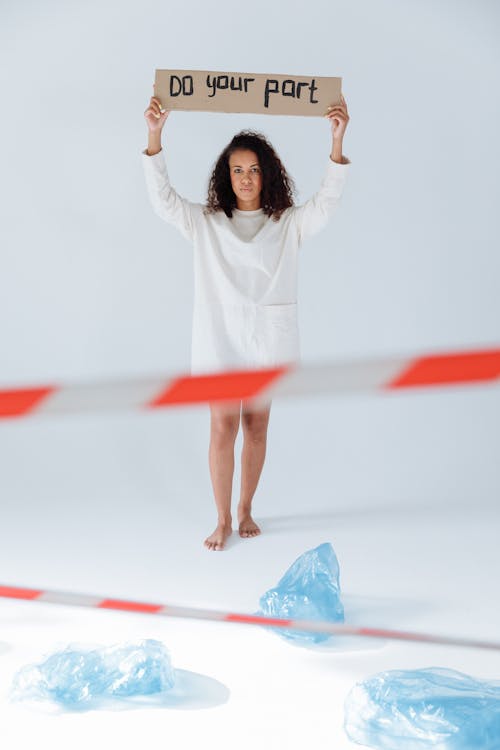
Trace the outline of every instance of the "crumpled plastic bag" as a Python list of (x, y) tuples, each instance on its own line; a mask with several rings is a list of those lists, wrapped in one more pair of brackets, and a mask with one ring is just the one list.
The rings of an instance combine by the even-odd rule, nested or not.
[(422, 750), (427, 747), (436, 750), (498, 750), (500, 746), (500, 683), (480, 681), (458, 671), (442, 668), (429, 668), (417, 670), (395, 670), (378, 673), (352, 688), (345, 701), (345, 730), (348, 737), (355, 742), (380, 750)]
[[(275, 587), (265, 592), (259, 600), (260, 607), (259, 614), (288, 619), (301, 619), (342, 623), (344, 619), (344, 608), (340, 599), (339, 564), (331, 543), (324, 543), (302, 554), (287, 571)], [(273, 629), (280, 636), (297, 645), (308, 645), (321, 643), (331, 638), (330, 634), (284, 629)]]
[(39, 700), (52, 701), (68, 709), (88, 708), (99, 699), (112, 698), (117, 699), (156, 694), (170, 689), (176, 681), (169, 654), (164, 644), (155, 640), (147, 639), (134, 643), (121, 644), (90, 650), (70, 646), (49, 656), (41, 663), (23, 667), (14, 677), (11, 694), (13, 700)]

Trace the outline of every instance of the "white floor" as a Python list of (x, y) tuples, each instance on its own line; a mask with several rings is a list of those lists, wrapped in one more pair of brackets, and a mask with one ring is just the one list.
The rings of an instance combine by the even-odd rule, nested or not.
[[(1, 474), (0, 583), (53, 588), (149, 601), (255, 612), (260, 594), (273, 585), (300, 553), (328, 540), (338, 554), (347, 621), (352, 622), (499, 640), (500, 498), (500, 389), (488, 387), (336, 401), (313, 399), (273, 405), (267, 462), (254, 506), (264, 534), (255, 540), (240, 540), (235, 533), (224, 553), (210, 553), (200, 544), (214, 523), (206, 458), (208, 421), (205, 409), (179, 409), (154, 413), (0, 423)], [(263, 629), (0, 600), (0, 718), (2, 747), (19, 750), (35, 745), (61, 749), (94, 746), (180, 748), (331, 747), (337, 750), (353, 747), (343, 732), (343, 700), (354, 683), (382, 669), (448, 666), (482, 678), (500, 678), (500, 652), (348, 639), (328, 649), (309, 650), (293, 647)], [(168, 706), (61, 714), (8, 701), (9, 685), (17, 669), (68, 643), (105, 644), (150, 637), (164, 641), (176, 666), (200, 694)]]

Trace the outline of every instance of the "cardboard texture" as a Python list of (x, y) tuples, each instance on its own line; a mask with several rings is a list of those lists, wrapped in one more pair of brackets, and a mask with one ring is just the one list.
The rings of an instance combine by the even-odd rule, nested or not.
[(155, 75), (154, 95), (159, 98), (162, 106), (168, 110), (176, 110), (309, 116), (325, 116), (329, 105), (339, 104), (341, 99), (341, 77), (318, 77), (287, 75), (241, 73), (213, 71), (171, 70), (156, 69)]

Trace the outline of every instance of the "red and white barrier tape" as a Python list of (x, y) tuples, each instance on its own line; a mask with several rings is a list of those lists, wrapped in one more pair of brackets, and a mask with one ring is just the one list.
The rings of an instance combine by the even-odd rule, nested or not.
[(0, 389), (0, 419), (44, 415), (141, 408), (146, 409), (204, 403), (240, 401), (256, 403), (283, 397), (325, 394), (335, 395), (367, 391), (392, 392), (404, 389), (500, 382), (500, 348), (465, 352), (436, 354), (411, 358), (386, 358), (320, 365), (286, 366), (270, 369), (228, 372), (196, 376), (162, 377), (103, 382)]
[(193, 608), (108, 598), (103, 598), (98, 596), (51, 590), (32, 589), (0, 585), (0, 597), (4, 598), (91, 608), (113, 610), (170, 617), (217, 621), (229, 623), (264, 626), (290, 630), (326, 633), (333, 636), (345, 635), (390, 640), (395, 640), (500, 651), (500, 642), (496, 642), (466, 638), (378, 628), (353, 626), (328, 622), (286, 619), (239, 613), (226, 612), (208, 609)]

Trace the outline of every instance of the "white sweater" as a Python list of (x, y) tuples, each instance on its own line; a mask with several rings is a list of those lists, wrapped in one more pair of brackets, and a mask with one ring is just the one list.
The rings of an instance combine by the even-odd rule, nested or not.
[(170, 184), (163, 151), (155, 155), (150, 156), (143, 152), (143, 163), (148, 191), (154, 210), (161, 218), (175, 226), (194, 245), (194, 302), (191, 368), (193, 374), (230, 370), (266, 367), (298, 361), (300, 356), (297, 311), (297, 272), (298, 250), (304, 239), (317, 232), (326, 225), (340, 199), (350, 163), (340, 164), (329, 160), (325, 176), (318, 192), (303, 205), (286, 209), (278, 222), (266, 216), (261, 208), (255, 211), (234, 210), (230, 220), (223, 211), (207, 215), (202, 204), (193, 203), (179, 196)]

